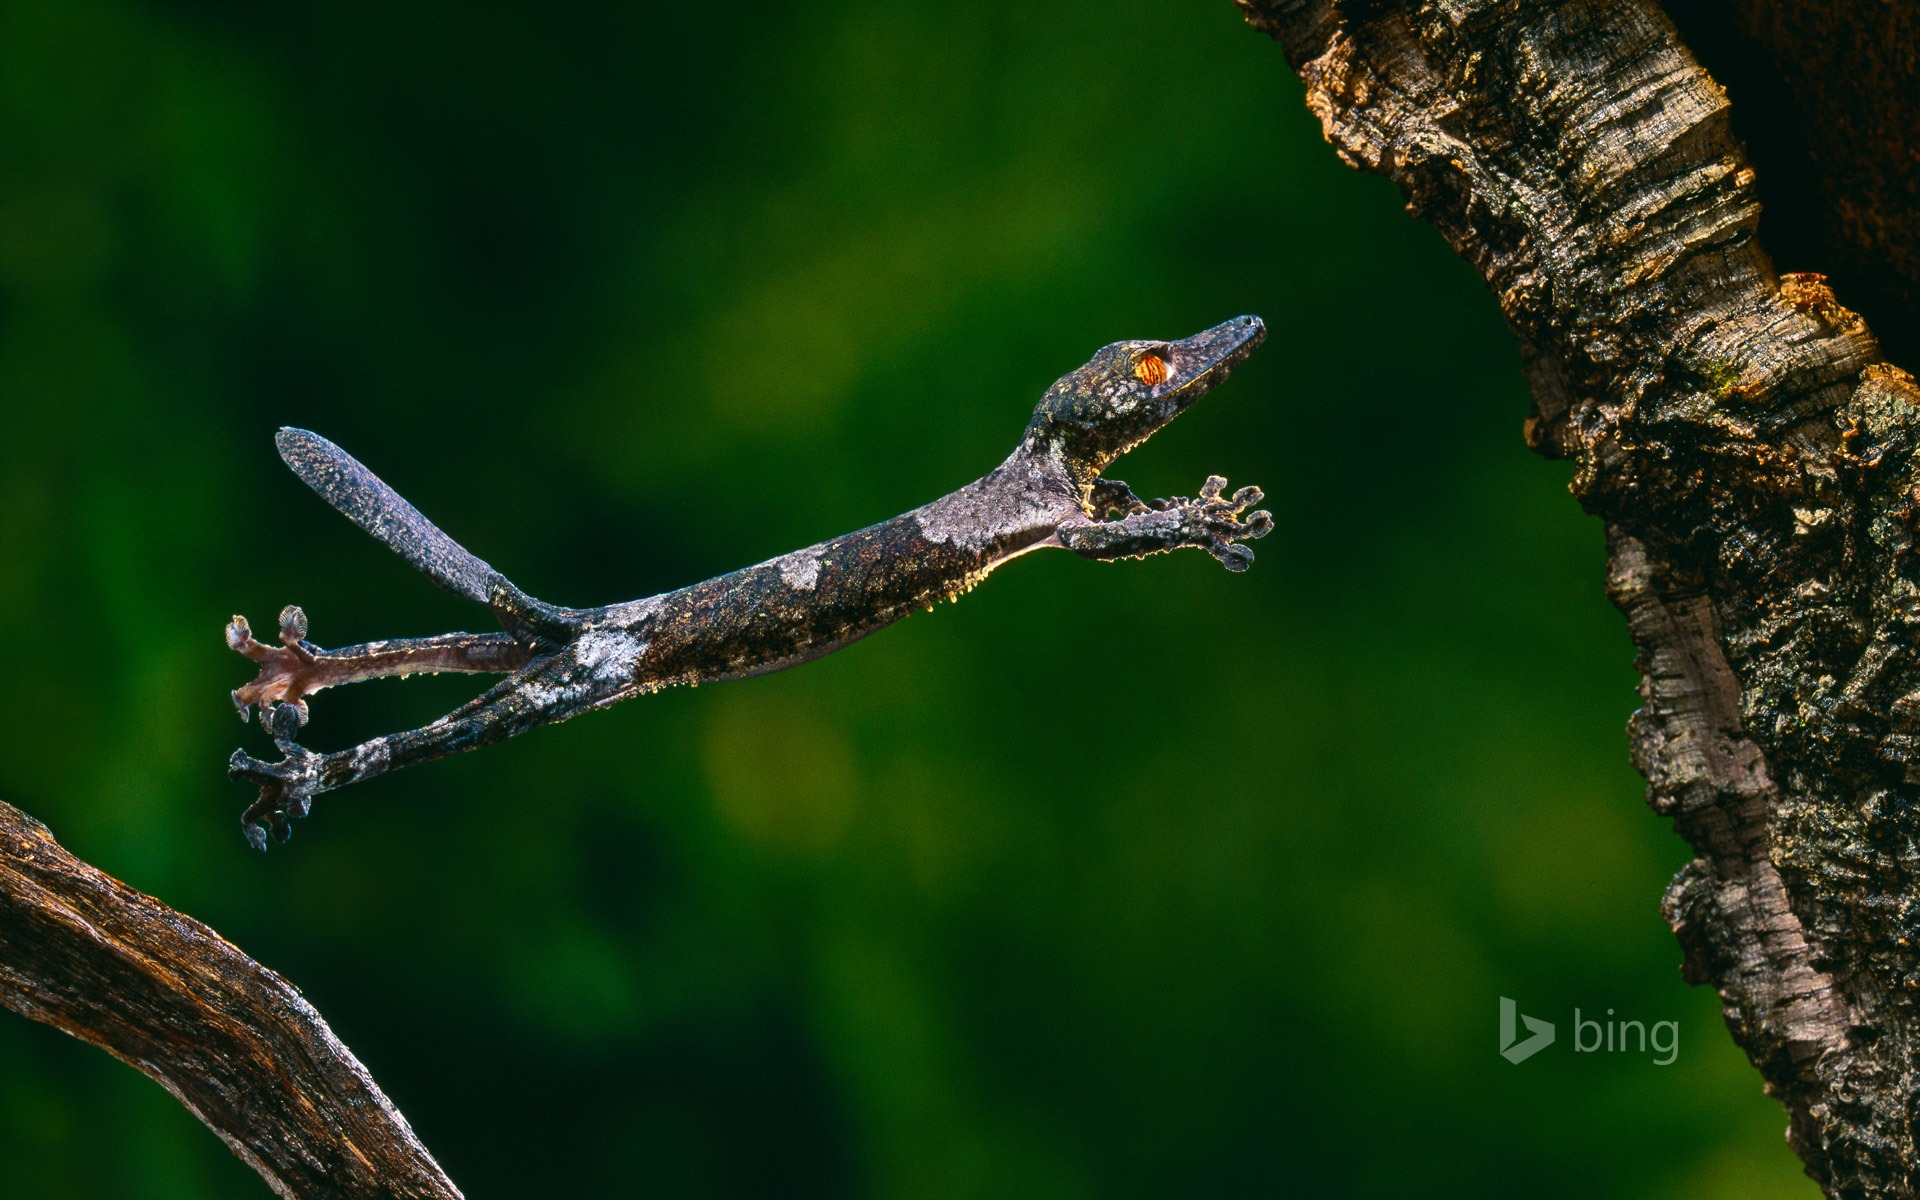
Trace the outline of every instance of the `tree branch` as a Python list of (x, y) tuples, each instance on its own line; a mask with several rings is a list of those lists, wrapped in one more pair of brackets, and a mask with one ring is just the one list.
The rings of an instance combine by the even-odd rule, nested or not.
[(282, 1197), (457, 1198), (459, 1194), (370, 1076), (290, 983), (249, 958), (208, 928), (67, 854), (42, 824), (0, 802), (0, 1004), (100, 1047), (155, 1079), (219, 1136)]
[(1779, 276), (1758, 243), (1754, 172), (1728, 127), (1728, 102), (1653, 3), (1618, 0), (1238, 0), (1251, 24), (1280, 40), (1334, 149), (1353, 166), (1389, 177), (1490, 284), (1518, 338), (1535, 405), (1526, 436), (1536, 451), (1574, 461), (1573, 494), (1608, 526), (1610, 590), (1639, 646), (1645, 704), (1629, 731), (1654, 811), (1670, 816), (1697, 856), (1673, 881), (1663, 907), (1685, 950), (1687, 979), (1716, 986), (1731, 1030), (1790, 1114), (1790, 1142), (1831, 1196), (1914, 1196), (1915, 1035), (1920, 1029), (1920, 730), (1920, 575), (1913, 556), (1920, 476), (1913, 457), (1920, 392), (1816, 276)]

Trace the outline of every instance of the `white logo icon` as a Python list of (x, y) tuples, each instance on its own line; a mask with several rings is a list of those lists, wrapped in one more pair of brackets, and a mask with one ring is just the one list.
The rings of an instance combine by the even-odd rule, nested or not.
[[(1500, 1000), (1500, 1053), (1512, 1063), (1518, 1064), (1552, 1043), (1555, 1038), (1555, 1026), (1546, 1020), (1518, 1014), (1516, 1000), (1502, 996)], [(1518, 1041), (1517, 1027), (1518, 1021), (1524, 1021), (1531, 1035), (1524, 1041)]]

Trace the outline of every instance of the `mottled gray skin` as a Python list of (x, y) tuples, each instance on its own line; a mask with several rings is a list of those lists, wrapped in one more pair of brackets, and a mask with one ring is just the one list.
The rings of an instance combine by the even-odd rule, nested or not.
[[(259, 643), (239, 616), (228, 628), (229, 645), (261, 665), (257, 678), (232, 694), (244, 720), (255, 703), (284, 758), (269, 764), (235, 751), (229, 775), (260, 785), (260, 797), (242, 816), (247, 840), (264, 850), (269, 830), (283, 841), (317, 794), (393, 769), (455, 753), (670, 685), (739, 678), (783, 669), (838, 649), (912, 612), (966, 592), (1000, 564), (1031, 550), (1058, 546), (1094, 560), (1138, 557), (1189, 546), (1206, 550), (1231, 570), (1245, 570), (1254, 554), (1243, 542), (1271, 531), (1270, 514), (1245, 511), (1262, 498), (1256, 487), (1223, 496), (1224, 479), (1210, 476), (1197, 497), (1142, 501), (1123, 483), (1101, 478), (1108, 467), (1220, 382), (1265, 338), (1260, 320), (1242, 316), (1179, 342), (1120, 342), (1049, 388), (1014, 452), (989, 474), (929, 504), (874, 526), (663, 595), (599, 608), (565, 609), (535, 601), (447, 536), (348, 454), (316, 434), (284, 428), (276, 439), (283, 457), (300, 477), (343, 513), (455, 593), (490, 605), (506, 633), (445, 635), (323, 650), (306, 641), (306, 618), (296, 607), (282, 611), (279, 647)], [(315, 753), (294, 740), (307, 718), (306, 696), (325, 687), (369, 678), (431, 671), (510, 672), (504, 681), (424, 728), (378, 738), (336, 753)], [(1164, 380), (1139, 365), (1146, 354), (1166, 364)]]

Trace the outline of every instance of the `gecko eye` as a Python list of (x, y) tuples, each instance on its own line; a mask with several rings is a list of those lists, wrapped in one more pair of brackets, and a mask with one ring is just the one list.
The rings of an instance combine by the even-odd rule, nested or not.
[(1153, 352), (1142, 352), (1135, 356), (1134, 367), (1134, 374), (1142, 382), (1150, 386), (1156, 386), (1165, 382), (1169, 373), (1166, 360)]

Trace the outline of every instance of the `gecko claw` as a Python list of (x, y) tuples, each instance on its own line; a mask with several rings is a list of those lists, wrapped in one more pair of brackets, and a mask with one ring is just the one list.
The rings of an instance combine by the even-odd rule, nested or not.
[(1208, 550), (1228, 571), (1237, 573), (1243, 572), (1251, 566), (1255, 559), (1254, 551), (1249, 547), (1239, 544), (1230, 543), (1209, 545)]
[(244, 750), (236, 749), (230, 757), (228, 767), (228, 775), (231, 780), (251, 782), (258, 784), (265, 785), (275, 781), (269, 764), (248, 755)]
[(302, 699), (263, 706), (261, 714), (261, 723), (269, 732), (278, 748), (284, 753), (289, 753), (296, 748), (295, 740), (300, 729), (308, 722), (308, 707)]

